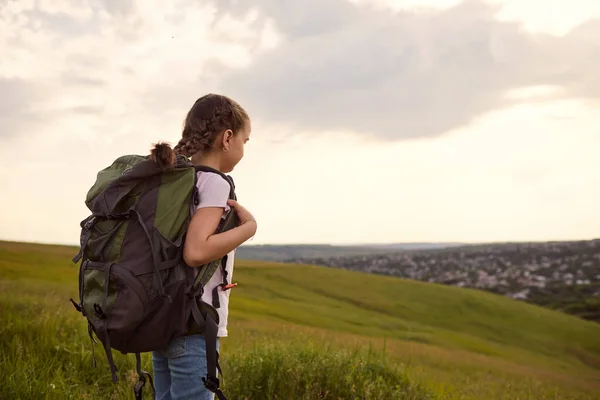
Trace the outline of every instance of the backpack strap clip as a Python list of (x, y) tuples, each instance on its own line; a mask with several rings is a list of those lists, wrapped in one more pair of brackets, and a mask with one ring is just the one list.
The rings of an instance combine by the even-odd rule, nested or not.
[(216, 377), (208, 373), (207, 377), (202, 377), (205, 387), (209, 390), (214, 393), (215, 392), (219, 389), (220, 385), (220, 380)]
[(219, 380), (217, 377), (209, 375), (210, 376), (205, 377), (201, 377), (204, 383), (206, 388), (215, 394), (219, 400), (227, 400), (227, 398), (219, 387)]
[(138, 382), (134, 388), (135, 400), (142, 400), (142, 394), (143, 388), (148, 380), (150, 384), (152, 392), (152, 397), (154, 399), (156, 394), (152, 377), (149, 373), (141, 369), (141, 358), (140, 353), (136, 353), (136, 370), (138, 374), (139, 378)]

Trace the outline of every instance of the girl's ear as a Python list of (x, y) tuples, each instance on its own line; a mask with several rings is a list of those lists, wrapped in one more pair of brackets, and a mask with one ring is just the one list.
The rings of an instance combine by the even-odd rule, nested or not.
[(233, 137), (233, 132), (230, 128), (223, 133), (222, 140), (222, 147), (224, 151), (227, 151), (228, 150), (231, 143), (231, 141)]

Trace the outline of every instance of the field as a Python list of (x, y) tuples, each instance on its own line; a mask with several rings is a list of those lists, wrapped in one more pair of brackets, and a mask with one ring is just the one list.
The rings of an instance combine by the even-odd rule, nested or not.
[[(224, 390), (232, 399), (600, 399), (600, 325), (571, 316), (489, 293), (336, 269), (241, 260), (236, 262), (234, 281), (240, 284), (233, 291), (230, 306), (230, 337), (223, 340), (221, 357), (225, 375)], [(77, 295), (77, 267), (70, 260), (77, 250), (72, 247), (0, 242), (0, 399), (133, 399), (132, 386), (135, 382), (134, 357), (114, 353), (121, 381), (113, 386), (102, 347), (96, 346), (97, 369), (92, 367), (91, 348), (85, 322), (67, 299)], [(151, 371), (150, 355), (144, 354), (144, 369)]]

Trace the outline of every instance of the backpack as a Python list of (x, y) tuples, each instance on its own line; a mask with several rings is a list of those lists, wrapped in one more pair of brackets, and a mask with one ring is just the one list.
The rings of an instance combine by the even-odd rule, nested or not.
[[(89, 336), (91, 340), (94, 368), (96, 364), (94, 353), (95, 335), (103, 345), (110, 368), (113, 382), (117, 382), (117, 369), (112, 358), (112, 348), (124, 354), (135, 353), (139, 380), (133, 389), (137, 400), (142, 398), (142, 389), (148, 379), (154, 398), (155, 392), (151, 375), (141, 369), (140, 353), (163, 349), (175, 338), (192, 333), (201, 333), (205, 336), (207, 359), (207, 376), (202, 378), (205, 386), (223, 400), (225, 396), (219, 387), (217, 369), (221, 373), (216, 345), (219, 316), (216, 310), (219, 306), (218, 290), (228, 290), (232, 285), (227, 284), (226, 256), (197, 268), (188, 267), (183, 259), (183, 247), (193, 208), (200, 201), (196, 184), (198, 171), (214, 172), (226, 179), (231, 187), (229, 198), (236, 199), (235, 186), (231, 177), (209, 167), (192, 165), (185, 156), (178, 155), (172, 168), (161, 169), (149, 156), (125, 155), (118, 158), (109, 166), (98, 172), (95, 183), (88, 192), (84, 203), (92, 213), (81, 222), (80, 249), (73, 262), (81, 262), (79, 270), (79, 304), (70, 298), (71, 303), (87, 319)], [(224, 282), (213, 290), (213, 302), (209, 304), (201, 300), (205, 285), (219, 267), (223, 270)], [(222, 232), (238, 225), (237, 214), (232, 210), (220, 223), (217, 232)]]

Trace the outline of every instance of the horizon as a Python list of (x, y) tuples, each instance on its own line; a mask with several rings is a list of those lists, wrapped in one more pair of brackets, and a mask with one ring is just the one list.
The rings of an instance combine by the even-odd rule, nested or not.
[[(420, 245), (443, 246), (448, 245), (454, 247), (486, 245), (520, 244), (534, 243), (557, 243), (580, 242), (586, 242), (600, 240), (600, 236), (595, 237), (561, 240), (562, 239), (552, 240), (535, 240), (513, 241), (509, 240), (503, 241), (481, 242), (447, 242), (443, 241), (439, 242), (391, 242), (353, 243), (318, 243), (314, 242), (300, 243), (258, 243), (246, 242), (239, 247), (266, 247), (271, 246), (276, 247), (280, 246), (283, 247), (287, 246), (308, 247), (312, 246), (319, 247), (366, 247), (366, 248), (394, 246), (416, 246)], [(81, 245), (77, 242), (57, 242), (35, 241), (29, 241), (9, 239), (0, 237), (0, 242), (14, 243), (33, 244), (56, 246), (78, 247)], [(392, 251), (395, 249), (391, 248), (388, 250)]]

